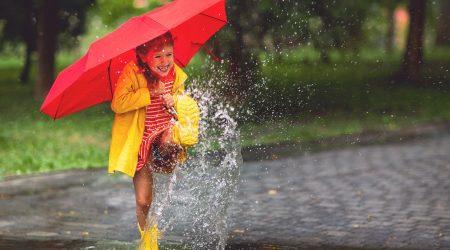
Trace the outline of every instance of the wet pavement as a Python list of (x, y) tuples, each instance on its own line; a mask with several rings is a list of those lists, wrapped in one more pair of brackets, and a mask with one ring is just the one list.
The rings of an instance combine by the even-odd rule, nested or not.
[[(298, 151), (293, 156), (277, 158), (278, 152), (266, 152), (274, 160), (246, 161), (241, 169), (241, 179), (237, 195), (230, 208), (228, 222), (229, 228), (228, 249), (295, 249), (450, 249), (450, 130), (443, 129), (415, 138), (392, 140), (388, 144), (376, 145), (363, 145), (317, 152)], [(133, 189), (130, 178), (121, 175), (107, 176), (106, 169), (85, 171), (71, 171), (9, 179), (0, 182), (0, 249), (134, 249), (138, 235), (135, 222)], [(166, 235), (164, 242), (168, 244), (179, 241), (180, 235)]]
[(328, 151), (281, 159), (275, 161), (249, 162), (241, 169), (242, 181), (237, 198), (231, 210), (230, 242), (264, 242), (282, 245), (319, 247), (326, 246), (353, 247), (359, 249), (450, 249), (450, 134), (440, 134), (402, 143), (356, 147), (345, 149)]

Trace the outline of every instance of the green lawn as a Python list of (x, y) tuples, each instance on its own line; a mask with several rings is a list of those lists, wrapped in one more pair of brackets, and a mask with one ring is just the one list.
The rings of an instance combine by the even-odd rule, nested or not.
[[(110, 136), (110, 129), (113, 117), (107, 106), (103, 105), (73, 115), (66, 118), (55, 121), (39, 112), (42, 101), (33, 101), (30, 86), (22, 86), (17, 83), (1, 78), (0, 83), (0, 91), (1, 95), (0, 104), (1, 119), (0, 128), (0, 176), (50, 171), (55, 169), (86, 168), (106, 165)], [(10, 74), (12, 70), (6, 71), (1, 69), (2, 76)]]
[[(411, 86), (406, 83), (396, 84), (389, 83), (389, 76), (393, 74), (399, 65), (398, 56), (372, 52), (366, 52), (350, 57), (335, 55), (329, 65), (319, 64), (313, 54), (294, 50), (290, 55), (275, 63), (267, 56), (261, 73), (266, 82), (254, 93), (256, 101), (253, 106), (254, 116), (241, 124), (242, 145), (247, 146), (285, 142), (304, 143), (324, 138), (380, 130), (394, 130), (430, 122), (450, 121), (450, 99), (448, 73), (450, 66), (449, 50), (440, 50), (427, 56), (427, 64), (424, 71), (429, 86)], [(32, 84), (21, 85), (16, 81), (19, 73), (20, 61), (14, 58), (5, 58), (0, 65), (0, 176), (15, 175), (74, 168), (103, 167), (107, 165), (111, 128), (113, 116), (107, 103), (55, 121), (40, 113), (39, 109), (42, 101), (32, 100)], [(199, 62), (194, 60), (193, 67), (187, 69), (195, 79)], [(62, 65), (67, 65), (72, 59), (66, 56), (59, 59)], [(257, 122), (249, 122), (255, 118)]]
[(449, 79), (450, 49), (439, 49), (427, 55), (423, 73), (426, 80), (425, 86), (415, 86), (408, 83), (392, 83), (390, 79), (400, 65), (399, 54), (388, 55), (376, 52), (364, 51), (356, 57), (332, 56), (333, 60), (330, 64), (321, 64), (317, 62), (318, 56), (310, 52), (294, 51), (280, 62), (269, 61), (263, 68), (262, 75), (266, 81), (264, 87), (259, 88), (254, 101), (255, 117), (256, 122), (244, 124), (241, 128), (242, 142), (243, 146), (278, 143), (278, 142), (301, 143), (328, 137), (361, 133), (370, 131), (395, 130), (431, 122), (441, 122), (450, 121), (450, 83)]

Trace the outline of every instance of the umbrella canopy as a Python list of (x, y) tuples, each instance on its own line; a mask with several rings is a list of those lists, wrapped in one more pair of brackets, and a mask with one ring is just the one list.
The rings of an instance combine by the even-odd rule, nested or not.
[(135, 58), (135, 47), (170, 31), (174, 41), (174, 49), (175, 63), (182, 67), (186, 66), (190, 60), (209, 38), (227, 23), (225, 8), (225, 0), (176, 0), (166, 5), (145, 14), (130, 19), (111, 33), (91, 44), (88, 51), (84, 56), (61, 72), (56, 79), (41, 108), (42, 112), (55, 119), (68, 115), (97, 104), (111, 100), (120, 73), (124, 65)]

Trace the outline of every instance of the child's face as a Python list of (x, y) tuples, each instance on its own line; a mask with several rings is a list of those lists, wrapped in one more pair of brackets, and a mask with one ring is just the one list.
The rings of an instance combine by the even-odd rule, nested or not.
[(143, 61), (147, 63), (152, 72), (161, 77), (167, 76), (167, 75), (173, 66), (174, 62), (173, 50), (173, 46), (172, 46), (168, 44), (164, 45), (162, 49), (150, 50), (146, 56), (142, 58)]

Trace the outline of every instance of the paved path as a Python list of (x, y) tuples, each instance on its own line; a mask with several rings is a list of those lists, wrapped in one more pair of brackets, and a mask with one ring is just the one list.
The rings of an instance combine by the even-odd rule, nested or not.
[[(246, 162), (241, 169), (241, 181), (238, 194), (229, 211), (229, 249), (257, 247), (270, 250), (271, 244), (302, 249), (450, 249), (450, 134), (445, 133), (399, 143), (358, 147), (307, 154), (272, 161)], [(21, 246), (25, 249), (30, 249), (26, 243), (18, 244), (19, 240), (26, 239), (42, 249), (76, 249), (106, 239), (129, 241), (137, 238), (134, 220), (134, 200), (132, 187), (127, 177), (109, 177), (104, 170), (68, 172), (14, 179), (0, 182), (0, 249), (7, 249), (13, 246)]]
[(274, 161), (254, 162), (246, 163), (241, 170), (242, 181), (238, 196), (231, 210), (231, 235), (230, 242), (249, 242), (272, 243), (291, 246), (328, 247), (338, 246), (377, 249), (450, 249), (450, 134), (437, 134), (431, 137), (395, 144), (358, 147), (303, 155)]

